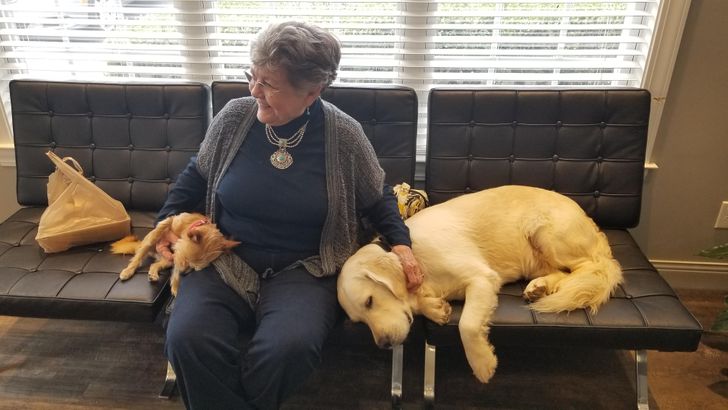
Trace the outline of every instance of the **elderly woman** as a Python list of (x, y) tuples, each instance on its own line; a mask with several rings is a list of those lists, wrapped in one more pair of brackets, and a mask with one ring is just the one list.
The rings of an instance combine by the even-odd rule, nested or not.
[[(409, 232), (400, 218), (392, 189), (384, 184), (384, 173), (358, 122), (318, 96), (336, 78), (341, 48), (334, 36), (315, 26), (298, 22), (284, 22), (264, 28), (251, 44), (252, 66), (247, 74), (252, 97), (231, 100), (214, 119), (197, 155), (178, 178), (158, 218), (203, 207), (224, 233), (243, 243), (232, 252), (217, 259), (210, 268), (183, 277), (168, 325), (165, 352), (175, 371), (183, 400), (188, 408), (242, 409), (247, 408), (276, 409), (312, 372), (320, 360), (321, 347), (339, 315), (336, 293), (336, 275), (347, 258), (357, 249), (359, 218), (365, 215), (390, 244), (402, 262), (410, 288), (418, 287), (422, 279), (410, 247)], [(253, 333), (248, 345), (241, 350), (239, 333)], [(169, 253), (169, 242), (160, 243), (157, 249)]]

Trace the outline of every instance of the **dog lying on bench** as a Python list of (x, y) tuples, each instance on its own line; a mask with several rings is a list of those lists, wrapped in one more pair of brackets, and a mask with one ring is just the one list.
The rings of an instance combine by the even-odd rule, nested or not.
[(613, 259), (606, 237), (576, 203), (563, 195), (543, 189), (521, 186), (504, 186), (461, 196), (425, 209), (406, 220), (413, 242), (413, 250), (424, 274), (423, 285), (414, 293), (408, 293), (403, 272), (397, 256), (375, 243), (364, 246), (345, 262), (338, 279), (338, 300), (352, 321), (364, 321), (372, 332), (375, 341), (381, 348), (403, 343), (408, 333), (415, 314), (421, 314), (439, 324), (447, 324), (452, 310), (447, 300), (465, 300), (459, 326), (460, 334), (467, 359), (477, 379), (486, 384), (495, 372), (497, 361), (493, 347), (488, 340), (489, 323), (498, 301), (497, 294), (502, 284), (520, 279), (530, 280), (523, 293), (533, 310), (540, 312), (559, 312), (588, 307), (594, 314), (622, 280), (622, 271), (617, 261)]
[[(180, 275), (192, 269), (197, 270), (203, 269), (225, 252), (241, 243), (224, 237), (214, 224), (210, 223), (206, 216), (198, 213), (182, 213), (164, 219), (140, 241), (135, 236), (129, 236), (115, 242), (111, 246), (112, 253), (134, 255), (125, 269), (120, 272), (120, 280), (126, 280), (132, 277), (148, 254), (152, 254), (156, 260), (150, 265), (148, 275), (150, 281), (157, 281), (159, 277), (159, 271), (167, 268), (172, 267), (171, 288), (172, 294), (176, 295), (179, 284)], [(158, 254), (155, 249), (157, 243), (164, 238), (169, 231), (179, 238), (173, 245), (173, 262)]]

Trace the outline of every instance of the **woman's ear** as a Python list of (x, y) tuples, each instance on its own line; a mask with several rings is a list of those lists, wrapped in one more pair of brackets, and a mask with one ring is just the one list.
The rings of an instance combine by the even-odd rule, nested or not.
[(307, 92), (305, 100), (306, 104), (306, 107), (310, 107), (321, 94), (323, 90), (323, 86), (319, 85), (310, 89)]

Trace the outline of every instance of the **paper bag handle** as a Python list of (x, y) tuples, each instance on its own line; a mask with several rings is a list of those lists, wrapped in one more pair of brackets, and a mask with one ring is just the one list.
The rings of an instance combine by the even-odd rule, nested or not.
[(76, 160), (72, 157), (64, 157), (63, 156), (62, 161), (67, 163), (70, 162), (70, 166), (71, 165), (82, 175), (84, 174), (83, 169), (77, 160)]

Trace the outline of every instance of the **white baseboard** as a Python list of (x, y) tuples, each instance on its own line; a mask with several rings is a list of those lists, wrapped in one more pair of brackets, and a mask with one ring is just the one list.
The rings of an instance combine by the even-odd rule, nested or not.
[(0, 145), (0, 166), (15, 167), (15, 156), (14, 147), (11, 145)]
[(650, 261), (673, 288), (690, 289), (728, 290), (728, 262), (724, 263), (689, 261), (663, 260), (652, 260)]

